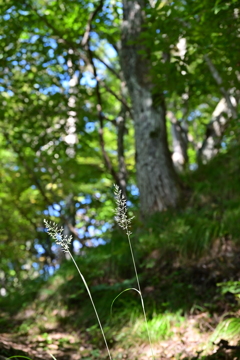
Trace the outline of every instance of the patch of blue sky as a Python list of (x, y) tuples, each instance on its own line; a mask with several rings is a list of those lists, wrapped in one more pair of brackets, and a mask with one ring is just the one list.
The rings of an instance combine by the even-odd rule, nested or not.
[(100, 238), (96, 238), (94, 239), (95, 238), (91, 239), (91, 242), (94, 247), (96, 247), (100, 245), (105, 245), (106, 243), (106, 241), (104, 239)]
[[(9, 96), (13, 96), (14, 95), (14, 92), (12, 90), (6, 89), (3, 88), (4, 90), (3, 91), (6, 91)], [(1, 87), (2, 88), (2, 87)]]
[[(114, 20), (114, 15), (112, 14), (108, 11), (108, 15), (107, 15), (109, 19), (107, 20), (105, 20), (105, 24), (108, 24), (109, 23), (109, 20), (110, 20), (111, 22), (110, 23)], [(107, 11), (107, 7), (106, 7), (103, 9), (106, 14)]]
[(32, 53), (32, 57), (38, 57), (39, 55), (39, 53), (35, 51), (35, 52)]
[(63, 200), (62, 199), (59, 203), (60, 206), (64, 206), (64, 204), (65, 204)]
[(38, 243), (36, 243), (35, 245), (34, 243), (34, 248), (35, 248), (39, 256), (40, 255), (41, 255), (45, 253), (45, 251), (42, 245)]
[(86, 195), (81, 201), (82, 204), (90, 204), (92, 201), (91, 197), (88, 195)]
[(80, 228), (81, 229), (77, 229), (77, 232), (80, 239), (83, 239), (85, 237), (86, 231), (85, 230)]
[(90, 133), (94, 131), (96, 127), (94, 122), (88, 122), (85, 126), (85, 128), (86, 132)]
[(49, 46), (53, 48), (54, 49), (56, 49), (58, 46), (58, 44), (56, 40), (55, 39), (44, 36), (43, 39), (43, 40), (45, 44), (45, 46)]
[(132, 207), (133, 205), (133, 203), (129, 200), (127, 200), (126, 204), (128, 208)]
[(97, 235), (97, 231), (99, 234), (99, 230), (98, 232), (97, 230), (94, 226), (90, 225), (89, 227), (88, 225), (88, 233), (90, 237), (95, 237), (93, 236)]
[(24, 66), (27, 64), (27, 61), (23, 59), (24, 60), (20, 60), (19, 63), (19, 65)]
[(5, 14), (3, 17), (4, 20), (6, 21), (10, 19), (10, 14)]
[(55, 56), (54, 50), (53, 49), (49, 49), (48, 51), (48, 55), (52, 58), (56, 57)]
[(60, 88), (58, 86), (54, 85), (50, 86), (52, 87), (44, 88), (39, 88), (39, 91), (45, 95), (52, 94), (52, 95), (60, 92)]
[[(82, 208), (80, 208), (77, 212), (78, 215), (81, 215), (86, 213), (86, 209)], [(79, 206), (80, 206), (83, 204), (79, 203), (78, 202)]]
[(117, 57), (117, 53), (113, 46), (111, 44), (107, 43), (104, 46), (106, 52), (109, 58)]
[(222, 141), (221, 143), (221, 147), (224, 149), (228, 148), (227, 147), (227, 145), (225, 141)]
[(6, 13), (12, 13), (12, 12), (15, 8), (15, 6), (11, 6), (7, 11), (6, 9)]
[(55, 266), (48, 266), (48, 272), (51, 277), (57, 269)]
[(32, 265), (33, 268), (37, 270), (38, 268), (39, 270), (40, 264), (39, 263), (33, 262)]
[(59, 246), (60, 245), (58, 245), (54, 243), (53, 243), (51, 247), (52, 252), (54, 252), (54, 253), (58, 250)]
[(105, 245), (106, 243), (106, 241), (101, 238), (100, 238), (96, 241), (98, 241), (98, 245)]
[(79, 253), (79, 251), (83, 246), (78, 240), (74, 240), (73, 243), (74, 254), (75, 253)]
[(18, 11), (20, 14), (25, 16), (29, 14), (29, 12), (27, 11), (22, 10), (18, 10)]
[(54, 204), (54, 206), (55, 210), (61, 211), (59, 210), (61, 210), (61, 206), (58, 204)]
[(59, 55), (60, 56), (57, 56), (58, 63), (61, 65), (65, 64), (65, 62), (66, 62), (64, 57)]
[(101, 228), (102, 233), (106, 232), (108, 230), (112, 227), (112, 225), (108, 223), (105, 223)]
[(63, 80), (61, 83), (61, 84), (64, 88), (64, 89), (68, 90), (69, 88), (69, 81), (67, 80)]
[(94, 79), (92, 73), (90, 71), (86, 71), (81, 75), (83, 75), (80, 81), (80, 84), (85, 86), (94, 87), (96, 86), (96, 79)]
[(133, 184), (134, 185), (131, 185), (129, 190), (133, 196), (139, 196), (139, 190), (137, 186)]
[(202, 115), (201, 110), (200, 112), (197, 108), (197, 110), (192, 111), (189, 115), (187, 119), (190, 121), (192, 121), (196, 118), (201, 116)]
[(57, 204), (52, 205), (54, 206), (49, 206), (48, 209), (48, 214), (49, 216), (58, 217), (60, 216), (60, 206)]
[(26, 39), (24, 42), (34, 43), (38, 40), (40, 36), (35, 34), (33, 35), (32, 35), (30, 39)]
[(47, 68), (47, 71), (49, 75), (53, 75), (57, 74), (48, 67), (55, 64), (56, 64), (56, 60), (55, 59), (53, 60), (49, 60), (41, 65), (45, 68)]

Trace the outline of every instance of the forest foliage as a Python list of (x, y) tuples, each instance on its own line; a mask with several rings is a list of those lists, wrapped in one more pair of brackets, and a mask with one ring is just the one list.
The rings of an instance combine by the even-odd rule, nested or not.
[[(30, 278), (34, 285), (49, 278), (62, 263), (64, 256), (48, 235), (42, 219), (54, 220), (64, 227), (65, 234), (73, 236), (72, 250), (78, 259), (81, 253), (84, 268), (90, 280), (102, 291), (107, 281), (113, 276), (117, 279), (113, 294), (122, 289), (121, 280), (132, 282), (133, 273), (126, 243), (114, 222), (114, 205), (113, 184), (120, 184), (124, 180), (130, 217), (136, 215), (132, 227), (136, 261), (148, 286), (147, 274), (154, 285), (159, 281), (154, 272), (177, 258), (197, 261), (212, 245), (216, 239), (228, 238), (238, 244), (240, 237), (239, 217), (240, 213), (239, 160), (240, 121), (239, 116), (240, 47), (239, 36), (240, 23), (239, 2), (235, 0), (218, 0), (134, 1), (142, 6), (146, 21), (138, 40), (142, 45), (141, 57), (150, 63), (149, 76), (152, 82), (152, 97), (157, 108), (159, 101), (163, 101), (166, 113), (167, 144), (181, 188), (181, 202), (179, 207), (155, 214), (150, 218), (142, 219), (136, 170), (135, 132), (133, 108), (126, 82), (121, 55), (121, 29), (124, 18), (123, 4), (116, 0), (94, 1), (82, 0), (0, 0), (0, 71), (1, 75), (0, 84), (0, 251), (0, 290), (3, 297), (16, 289), (23, 289)], [(160, 309), (167, 303), (172, 310), (177, 308), (174, 290), (184, 298), (185, 289), (174, 288), (170, 295), (163, 292)], [(194, 301), (190, 297), (184, 306), (188, 311)], [(74, 302), (78, 293), (74, 292), (67, 301)], [(161, 252), (160, 257), (150, 256), (156, 250)]]

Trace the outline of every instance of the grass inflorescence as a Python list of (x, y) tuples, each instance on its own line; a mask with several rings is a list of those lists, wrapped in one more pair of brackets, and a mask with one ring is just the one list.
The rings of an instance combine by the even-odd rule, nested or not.
[[(114, 185), (114, 192), (116, 203), (115, 215), (115, 219), (118, 224), (126, 233), (129, 245), (132, 260), (137, 284), (137, 288), (129, 288), (124, 290), (113, 300), (112, 305), (117, 298), (124, 292), (130, 290), (134, 290), (139, 294), (141, 302), (142, 309), (144, 317), (145, 325), (146, 330), (151, 349), (152, 357), (154, 359), (152, 343), (149, 330), (146, 312), (140, 284), (135, 260), (132, 246), (130, 237), (131, 233), (130, 228), (133, 217), (129, 217), (127, 211), (126, 199), (123, 195), (121, 190), (118, 185)], [(94, 310), (106, 347), (108, 354), (110, 360), (112, 360), (112, 358), (106, 338), (96, 307), (94, 303), (93, 298), (88, 285), (83, 275), (73, 257), (71, 253), (69, 248), (72, 240), (72, 236), (68, 236), (64, 235), (64, 231), (63, 227), (59, 228), (57, 224), (53, 222), (49, 222), (44, 219), (44, 223), (49, 234), (57, 244), (61, 246), (62, 250), (66, 253), (68, 253), (76, 268), (83, 282), (88, 294)]]
[(69, 246), (72, 240), (72, 236), (68, 237), (64, 236), (63, 233), (63, 228), (58, 228), (57, 224), (47, 222), (47, 220), (43, 220), (46, 226), (48, 232), (52, 237), (62, 248), (64, 252), (68, 253), (76, 268), (83, 282), (88, 294), (94, 310), (104, 341), (108, 354), (110, 360), (112, 360), (112, 358), (106, 338), (100, 319), (96, 308), (89, 288), (88, 285), (75, 260), (69, 249)]

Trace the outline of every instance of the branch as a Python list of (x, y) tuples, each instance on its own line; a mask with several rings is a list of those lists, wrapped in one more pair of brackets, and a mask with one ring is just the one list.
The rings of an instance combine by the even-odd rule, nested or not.
[(122, 98), (118, 95), (111, 89), (109, 87), (103, 80), (99, 80), (99, 81), (105, 89), (117, 99), (127, 110), (132, 118), (133, 118), (133, 116), (132, 111), (128, 104), (126, 103), (125, 99)]
[(228, 106), (232, 113), (232, 117), (236, 120), (237, 116), (236, 110), (227, 91), (225, 89), (223, 85), (223, 81), (220, 75), (212, 62), (208, 56), (209, 55), (204, 55), (204, 58), (208, 66), (213, 77), (218, 85), (219, 85), (221, 93), (222, 93), (228, 105)]
[[(96, 86), (97, 108), (99, 121), (100, 125), (99, 134), (100, 144), (106, 168), (109, 170), (116, 184), (119, 184), (119, 179), (118, 175), (114, 169), (110, 159), (105, 149), (104, 137), (103, 136), (104, 120), (104, 116), (102, 112), (102, 100), (100, 90), (100, 86), (99, 79), (97, 75), (97, 71), (93, 60), (93, 54), (90, 48), (90, 37), (88, 37), (88, 40), (86, 46), (91, 65), (93, 70), (93, 74), (96, 81)], [(90, 26), (91, 28), (91, 23)]]
[(81, 42), (81, 46), (84, 47), (88, 44), (89, 40), (90, 34), (92, 23), (92, 22), (96, 16), (98, 12), (102, 9), (103, 4), (103, 0), (100, 0), (99, 4), (98, 5), (95, 9), (90, 15), (88, 21), (84, 35)]
[(95, 54), (93, 54), (93, 57), (99, 61), (106, 66), (107, 69), (111, 72), (120, 80), (121, 80), (121, 76), (109, 65), (97, 55)]
[[(76, 54), (81, 58), (83, 59), (86, 64), (90, 64), (90, 62), (83, 52), (79, 51), (78, 47), (79, 45), (73, 42), (68, 39), (64, 39), (63, 36), (59, 30), (53, 26), (51, 22), (48, 21), (46, 17), (39, 14), (37, 9), (33, 7), (30, 3), (27, 3), (28, 5), (37, 15), (59, 38), (62, 42), (66, 44), (69, 48), (73, 49), (75, 53)], [(89, 40), (91, 28), (91, 23), (103, 5), (103, 0), (99, 0), (101, 1), (94, 11), (90, 14), (86, 29), (82, 39), (81, 44), (82, 48), (86, 47), (87, 44)], [(120, 79), (119, 75), (118, 74), (114, 69), (98, 56), (99, 55), (94, 54), (94, 58), (95, 58), (102, 63), (107, 67), (109, 71), (111, 71), (113, 75)]]
[[(44, 200), (47, 206), (51, 206), (54, 208), (53, 202), (51, 201), (45, 193), (43, 189), (39, 180), (32, 170), (28, 165), (20, 151), (14, 145), (5, 131), (3, 131), (3, 134), (6, 139), (11, 145), (13, 150), (18, 156), (28, 173), (30, 177), (33, 181), (35, 185), (38, 189)], [(66, 224), (73, 235), (81, 242), (81, 240), (78, 235), (75, 229), (69, 221), (62, 215), (60, 215), (60, 217), (65, 224)], [(60, 207), (60, 211), (62, 210), (62, 206), (59, 204), (57, 205)]]
[(105, 165), (110, 172), (113, 177), (114, 181), (118, 184), (119, 184), (119, 179), (117, 174), (114, 169), (110, 159), (105, 149), (104, 137), (103, 136), (104, 120), (104, 116), (102, 112), (102, 101), (101, 97), (99, 81), (97, 77), (96, 67), (95, 66), (92, 58), (91, 57), (91, 51), (89, 47), (89, 56), (90, 56), (95, 78), (97, 83), (96, 84), (97, 107), (100, 126), (99, 132), (100, 144), (105, 164)]

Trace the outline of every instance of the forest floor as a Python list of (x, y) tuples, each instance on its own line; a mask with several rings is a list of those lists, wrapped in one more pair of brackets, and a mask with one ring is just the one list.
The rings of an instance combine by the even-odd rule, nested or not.
[[(161, 270), (161, 279), (156, 287), (145, 286), (143, 293), (153, 299), (157, 299), (158, 289), (171, 287), (175, 284), (186, 283), (191, 292), (195, 292), (199, 298), (199, 302), (195, 301), (190, 310), (185, 311), (183, 320), (177, 324), (171, 323), (170, 335), (166, 338), (162, 336), (158, 341), (154, 341), (153, 347), (156, 360), (176, 359), (193, 360), (201, 359), (218, 360), (233, 360), (240, 359), (239, 344), (240, 323), (236, 324), (239, 329), (228, 332), (226, 326), (216, 333), (216, 328), (221, 321), (234, 318), (238, 319), (240, 315), (239, 304), (239, 299), (230, 288), (220, 294), (217, 284), (226, 281), (240, 278), (240, 250), (230, 240), (222, 239), (216, 242), (209, 254), (198, 261), (190, 262), (183, 267), (176, 263)], [(48, 322), (48, 317), (42, 313), (38, 315), (45, 324), (37, 333), (33, 326), (23, 334), (24, 322), (36, 311), (31, 305), (11, 317), (11, 326), (4, 326), (7, 322), (6, 313), (2, 312), (0, 327), (0, 355), (7, 357), (15, 355), (27, 356), (34, 360), (51, 359), (49, 353), (53, 354), (57, 360), (81, 360), (108, 359), (107, 354), (101, 342), (100, 351), (95, 339), (84, 330), (77, 330), (53, 320), (54, 316)], [(151, 359), (151, 349), (147, 342), (133, 336), (119, 341), (112, 341), (111, 352), (114, 359), (144, 360)], [(181, 295), (176, 288), (172, 293), (176, 298)], [(228, 286), (236, 284), (233, 282), (228, 282)], [(62, 316), (67, 316), (66, 311)], [(122, 332), (126, 331), (122, 326)], [(190, 296), (185, 292), (186, 297)], [(126, 327), (130, 326), (126, 322)]]

